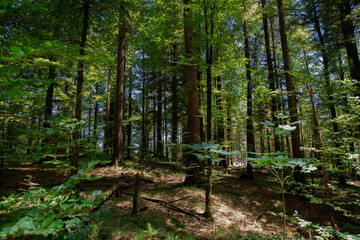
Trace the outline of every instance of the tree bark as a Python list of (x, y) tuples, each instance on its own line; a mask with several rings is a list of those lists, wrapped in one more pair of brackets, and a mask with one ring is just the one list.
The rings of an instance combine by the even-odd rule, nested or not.
[(207, 89), (206, 93), (207, 101), (207, 105), (206, 132), (206, 138), (209, 142), (212, 138), (212, 76), (211, 72), (212, 73), (211, 69), (213, 60), (213, 49), (212, 44), (209, 44), (209, 38), (211, 38), (213, 34), (214, 30), (214, 24), (213, 19), (211, 14), (210, 25), (210, 34), (209, 36), (208, 22), (207, 11), (207, 7), (205, 4), (204, 9), (205, 26), (206, 38), (206, 79)]
[[(95, 100), (94, 118), (94, 120), (93, 135), (95, 139), (96, 148), (97, 146), (97, 134), (98, 122), (98, 118), (99, 104), (97, 100)], [(99, 82), (97, 82), (95, 86), (95, 95), (97, 95), (99, 90)]]
[(110, 153), (111, 145), (111, 141), (110, 139), (112, 134), (111, 133), (112, 130), (110, 124), (110, 112), (111, 92), (111, 83), (112, 73), (111, 68), (109, 68), (108, 73), (107, 92), (106, 102), (105, 109), (105, 120), (104, 135), (104, 139), (103, 148), (105, 152)]
[(157, 101), (157, 105), (158, 105), (156, 114), (157, 118), (156, 117), (157, 138), (156, 151), (157, 155), (162, 157), (164, 156), (163, 152), (163, 148), (162, 129), (162, 87), (161, 81), (162, 80), (158, 79), (158, 86)]
[(50, 123), (53, 107), (53, 97), (55, 84), (56, 70), (54, 66), (49, 66), (49, 73), (48, 77), (50, 81), (50, 84), (47, 90), (46, 100), (45, 102), (45, 106), (44, 121), (43, 126), (44, 128), (48, 128), (50, 127)]
[[(351, 78), (355, 81), (354, 94), (356, 97), (360, 97), (360, 62), (358, 54), (358, 50), (356, 42), (355, 33), (355, 29), (353, 24), (351, 18), (349, 18), (351, 11), (350, 0), (341, 0), (340, 3), (340, 8), (341, 26), (343, 35), (343, 39), (346, 51), (348, 57), (348, 61), (349, 65)], [(360, 102), (360, 100), (357, 101)]]
[[(283, 0), (277, 0), (278, 13), (279, 21), (280, 33), (284, 67), (287, 92), (287, 97), (290, 116), (290, 122), (292, 123), (298, 121), (297, 110), (297, 103), (295, 89), (293, 83), (293, 77), (290, 72), (291, 72), (291, 67), (287, 36), (287, 32), (283, 4)], [(296, 129), (291, 132), (291, 139), (293, 158), (303, 158), (303, 154), (300, 149), (301, 145), (300, 141), (299, 126), (300, 125), (296, 124)], [(305, 177), (304, 173), (301, 173), (301, 167), (297, 166), (294, 172), (294, 178), (295, 182), (305, 183)]]
[[(130, 72), (129, 87), (128, 106), (128, 119), (131, 120), (132, 114), (132, 100), (133, 82), (133, 77), (132, 72)], [(127, 127), (127, 158), (129, 159), (133, 158), (131, 156), (132, 151), (131, 151), (132, 133), (132, 123), (133, 122), (129, 121)]]
[(115, 110), (114, 136), (113, 145), (113, 152), (111, 164), (117, 166), (121, 163), (123, 163), (123, 120), (124, 104), (123, 106), (124, 98), (125, 74), (125, 49), (126, 31), (125, 20), (126, 22), (125, 15), (125, 10), (121, 7), (119, 15), (119, 27), (118, 38), (117, 61), (116, 89)]
[[(82, 97), (83, 91), (84, 73), (85, 63), (83, 58), (85, 55), (85, 48), (87, 39), (89, 24), (89, 18), (90, 0), (85, 0), (83, 4), (83, 14), (84, 12), (83, 21), (83, 25), (81, 37), (80, 48), (79, 53), (80, 51), (80, 59), (78, 64), (77, 77), (77, 85), (76, 102), (75, 117), (77, 121), (81, 121), (82, 109)], [(71, 165), (77, 169), (78, 167), (78, 160), (80, 144), (79, 142), (81, 135), (80, 130), (75, 130), (73, 137), (73, 140), (75, 143), (72, 154)]]
[[(178, 161), (178, 144), (177, 140), (178, 136), (178, 101), (177, 90), (178, 84), (177, 73), (175, 69), (174, 70), (172, 78), (171, 87), (172, 96), (171, 94), (172, 107), (171, 128), (172, 126), (171, 138), (173, 146), (172, 151), (172, 160), (176, 162)], [(176, 65), (177, 57), (177, 46), (175, 42), (173, 45), (173, 67), (177, 66)]]
[[(189, 60), (185, 68), (185, 78), (187, 93), (187, 122), (185, 140), (185, 144), (192, 144), (200, 142), (200, 127), (198, 99), (197, 78), (196, 62), (190, 59), (194, 57), (194, 47), (193, 43), (194, 39), (194, 32), (193, 28), (190, 23), (191, 17), (189, 13), (190, 9), (189, 10), (188, 4), (189, 0), (183, 0), (184, 8), (184, 30), (185, 52), (185, 57)], [(184, 185), (198, 185), (200, 176), (199, 177), (200, 169), (199, 164), (197, 158), (191, 154), (187, 154), (186, 157), (187, 158), (186, 163), (187, 168), (186, 173), (187, 175), (184, 182)], [(191, 166), (193, 164), (197, 165), (195, 167)]]
[[(254, 128), (252, 118), (253, 113), (252, 100), (252, 82), (251, 75), (250, 52), (250, 48), (248, 32), (248, 24), (246, 19), (245, 18), (243, 25), (244, 34), (245, 42), (245, 47), (246, 69), (247, 91), (247, 118), (246, 125), (247, 129), (246, 133), (247, 137), (247, 156), (250, 157), (254, 157), (254, 153), (253, 155), (252, 152), (255, 152), (255, 147)], [(251, 165), (248, 161), (247, 166), (247, 172), (246, 174), (248, 179), (253, 179), (253, 170)]]
[[(322, 29), (318, 15), (317, 7), (314, 1), (311, 9), (313, 10), (311, 19), (312, 18), (314, 22), (314, 26), (320, 42), (323, 61), (323, 70), (324, 74), (325, 86), (327, 90), (327, 95), (331, 119), (334, 120), (337, 118), (335, 106), (334, 102), (335, 100), (333, 96), (332, 86), (330, 82), (330, 75), (329, 66), (330, 60), (328, 52), (326, 50), (325, 39), (323, 33), (326, 29)], [(335, 139), (335, 147), (340, 147), (339, 138), (338, 140), (339, 130), (338, 125), (336, 121), (332, 121), (332, 125)], [(346, 185), (346, 180), (344, 174), (338, 174), (338, 180), (340, 185)], [(338, 160), (338, 166), (343, 164), (341, 160)]]
[[(275, 92), (276, 88), (275, 87), (275, 81), (274, 70), (272, 62), (272, 57), (271, 53), (270, 40), (268, 22), (268, 17), (266, 13), (264, 12), (264, 8), (266, 4), (266, 0), (261, 0), (262, 6), (263, 24), (265, 43), (266, 52), (266, 56), (268, 75), (269, 86), (271, 91), (274, 93), (272, 93), (271, 102), (271, 111), (272, 121), (276, 124), (277, 120), (275, 116), (275, 112), (279, 109), (277, 109), (277, 104)], [(280, 151), (281, 149), (278, 135), (275, 134), (274, 137), (275, 152)]]

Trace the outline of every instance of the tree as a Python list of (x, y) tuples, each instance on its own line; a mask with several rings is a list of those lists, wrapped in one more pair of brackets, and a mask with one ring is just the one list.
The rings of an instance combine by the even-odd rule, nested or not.
[(124, 144), (123, 135), (123, 125), (124, 99), (125, 77), (125, 51), (126, 29), (126, 25), (125, 10), (123, 2), (119, 10), (118, 31), (117, 67), (116, 84), (115, 109), (115, 115), (113, 151), (111, 164), (117, 166), (121, 163), (123, 163), (123, 142)]
[[(252, 117), (253, 110), (252, 101), (252, 83), (251, 74), (250, 55), (250, 51), (248, 31), (248, 23), (246, 17), (244, 17), (243, 28), (245, 43), (245, 47), (246, 69), (247, 91), (247, 118), (246, 123), (247, 147), (247, 151), (248, 157), (252, 157), (254, 152), (255, 152), (255, 146), (254, 129)], [(253, 170), (251, 165), (248, 161), (247, 166), (247, 172), (246, 174), (249, 179), (253, 179)], [(246, 10), (246, 5), (245, 8)]]
[[(80, 59), (78, 64), (77, 77), (76, 106), (75, 113), (75, 117), (77, 121), (81, 121), (82, 116), (82, 103), (83, 91), (84, 73), (85, 63), (83, 58), (85, 55), (85, 48), (88, 34), (89, 24), (89, 16), (90, 2), (89, 0), (85, 0), (83, 4), (83, 25), (80, 44)], [(78, 162), (80, 142), (80, 130), (76, 130), (74, 134), (73, 139), (75, 141), (75, 145), (73, 148), (71, 163), (72, 167), (78, 168)]]
[[(200, 127), (199, 112), (198, 89), (196, 63), (194, 59), (195, 50), (194, 45), (194, 31), (192, 25), (191, 15), (189, 5), (189, 0), (183, 0), (184, 8), (184, 32), (185, 54), (187, 61), (185, 69), (185, 81), (187, 92), (187, 112), (186, 110), (187, 120), (185, 142), (187, 144), (192, 144), (200, 142)], [(189, 154), (185, 157), (187, 158), (186, 162), (187, 170), (186, 169), (187, 176), (184, 182), (185, 185), (198, 185), (200, 176), (199, 177), (200, 171), (196, 158), (193, 154)], [(195, 167), (190, 165), (194, 165), (195, 163)]]
[[(303, 154), (300, 149), (301, 146), (299, 125), (297, 124), (298, 120), (297, 111), (297, 102), (295, 90), (293, 83), (293, 77), (291, 74), (291, 65), (289, 51), (287, 36), (287, 31), (284, 11), (283, 0), (277, 0), (278, 13), (280, 32), (284, 68), (287, 93), (287, 98), (290, 116), (290, 122), (298, 126), (295, 130), (291, 132), (291, 138), (292, 150), (293, 158), (302, 158)], [(294, 173), (295, 181), (301, 183), (305, 183), (305, 175), (301, 171), (301, 167), (296, 167)]]

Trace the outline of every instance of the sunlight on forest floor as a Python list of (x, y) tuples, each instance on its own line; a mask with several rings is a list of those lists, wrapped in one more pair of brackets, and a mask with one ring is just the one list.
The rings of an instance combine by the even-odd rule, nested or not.
[[(250, 233), (258, 233), (262, 235), (267, 235), (273, 233), (282, 233), (282, 221), (279, 217), (273, 216), (268, 212), (281, 212), (282, 203), (278, 184), (262, 170), (256, 170), (254, 181), (239, 178), (242, 170), (229, 173), (225, 173), (220, 169), (214, 170), (215, 178), (212, 201), (213, 219), (196, 218), (168, 208), (161, 204), (148, 201), (141, 199), (139, 204), (141, 211), (137, 216), (130, 214), (132, 210), (132, 200), (133, 188), (119, 193), (108, 202), (109, 209), (104, 218), (95, 223), (92, 238), (94, 239), (115, 239), (144, 239), (148, 233), (148, 222), (158, 232), (156, 236), (165, 237), (171, 234), (182, 239), (235, 239)], [(102, 167), (94, 169), (89, 173), (98, 175), (99, 180), (82, 182), (77, 186), (85, 193), (94, 190), (101, 190), (106, 191), (116, 184), (121, 182), (125, 186), (133, 184), (137, 172), (141, 173), (140, 196), (164, 201), (199, 216), (203, 214), (205, 207), (205, 190), (191, 187), (183, 187), (184, 175), (181, 170), (173, 170), (152, 164), (144, 166), (138, 164), (130, 163), (120, 167)], [(2, 191), (27, 187), (25, 181), (30, 175), (32, 183), (45, 186), (63, 181), (69, 176), (66, 172), (31, 164), (24, 164), (20, 166), (8, 168), (3, 174), (1, 181)], [(287, 195), (286, 202), (289, 213), (293, 214), (293, 210), (298, 210), (304, 218), (328, 224), (328, 208), (317, 205), (311, 205), (308, 201), (293, 195)], [(296, 226), (287, 221), (287, 233), (292, 235), (296, 233)], [(346, 222), (346, 219), (338, 218), (339, 222)]]

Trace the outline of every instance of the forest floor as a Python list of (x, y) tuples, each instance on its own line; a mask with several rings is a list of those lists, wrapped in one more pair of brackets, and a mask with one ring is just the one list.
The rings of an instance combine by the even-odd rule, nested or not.
[[(206, 219), (202, 217), (205, 207), (205, 191), (201, 189), (181, 186), (185, 176), (183, 171), (173, 165), (162, 164), (157, 162), (142, 164), (127, 161), (126, 165), (117, 168), (113, 167), (102, 167), (94, 169), (90, 172), (99, 176), (98, 180), (82, 182), (78, 186), (81, 191), (88, 192), (94, 190), (108, 190), (114, 185), (120, 182), (125, 186), (134, 184), (136, 172), (141, 175), (140, 196), (142, 197), (164, 201), (165, 202), (152, 202), (142, 198), (139, 204), (140, 213), (136, 215), (131, 214), (133, 188), (120, 192), (108, 201), (106, 214), (102, 217), (92, 226), (90, 239), (239, 239), (247, 235), (246, 239), (258, 239), (259, 235), (270, 237), (264, 239), (281, 239), (282, 227), (282, 218), (268, 212), (278, 213), (282, 211), (282, 200), (279, 185), (272, 176), (261, 169), (255, 169), (255, 180), (240, 179), (243, 169), (233, 169), (229, 171), (224, 171), (220, 168), (215, 171), (215, 178), (212, 201), (213, 219)], [(8, 167), (2, 171), (0, 181), (0, 193), (15, 191), (27, 187), (31, 184), (38, 184), (43, 187), (52, 187), (65, 181), (69, 176), (68, 172), (50, 165), (44, 165), (24, 163), (16, 166)], [(311, 204), (307, 198), (286, 194), (287, 215), (292, 215), (296, 210), (303, 219), (323, 225), (330, 226), (329, 207), (318, 204)], [(343, 216), (339, 213), (335, 213), (336, 225), (337, 229), (344, 230), (350, 223), (360, 226), (355, 220)], [(297, 225), (287, 220), (287, 233), (290, 238), (298, 238)], [(189, 213), (185, 214), (180, 212), (173, 208), (167, 208), (167, 204), (173, 205)]]

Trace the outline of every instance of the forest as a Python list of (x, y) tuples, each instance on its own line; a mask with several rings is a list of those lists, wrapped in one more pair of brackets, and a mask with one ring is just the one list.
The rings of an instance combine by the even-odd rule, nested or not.
[(233, 239), (360, 239), (360, 12), (360, 0), (1, 0), (0, 5), (0, 135), (0, 239)]

